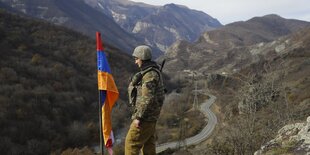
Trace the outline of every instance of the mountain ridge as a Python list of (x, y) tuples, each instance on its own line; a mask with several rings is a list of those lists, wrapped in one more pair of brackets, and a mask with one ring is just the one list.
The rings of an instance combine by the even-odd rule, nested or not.
[[(220, 27), (221, 25), (216, 19), (200, 11), (193, 10), (183, 6), (173, 4), (169, 4), (164, 6), (156, 6), (130, 1), (96, 0), (68, 0), (64, 1), (52, 0), (47, 0), (43, 1), (37, 0), (18, 0), (14, 1), (6, 0), (1, 0), (2, 3), (7, 5), (2, 7), (15, 12), (19, 12), (29, 16), (45, 20), (58, 25), (62, 25), (80, 32), (94, 38), (95, 31), (100, 31), (102, 34), (104, 42), (119, 48), (124, 52), (130, 54), (134, 47), (140, 44), (146, 44), (152, 46), (154, 50), (154, 57), (162, 55), (173, 42), (179, 39), (185, 39), (191, 41), (196, 40), (200, 34), (204, 31)], [(195, 25), (191, 25), (191, 23), (196, 23)], [(159, 33), (154, 33), (155, 31)]]
[[(239, 70), (242, 66), (232, 63), (230, 69), (221, 67), (227, 65), (228, 62), (234, 62), (232, 61), (247, 63), (252, 54), (247, 51), (246, 47), (251, 45), (269, 42), (274, 40), (279, 37), (284, 36), (301, 29), (301, 28), (310, 26), (310, 22), (295, 20), (291, 20), (278, 17), (274, 19), (275, 16), (262, 17), (256, 17), (245, 22), (238, 22), (226, 25), (224, 27), (211, 31), (206, 32), (201, 36), (197, 42), (191, 43), (184, 41), (176, 42), (168, 51), (161, 59), (167, 59), (166, 66), (167, 72), (175, 73), (176, 68), (180, 72), (181, 68), (186, 69), (195, 70), (203, 72), (212, 72), (216, 70), (220, 73), (223, 72), (232, 72), (232, 70)], [(277, 31), (273, 31), (276, 27)]]
[[(96, 0), (92, 0), (91, 6), (99, 10), (112, 17), (123, 28), (128, 32), (134, 33), (137, 37), (143, 40), (147, 44), (149, 44), (155, 48), (155, 50), (160, 49), (161, 52), (165, 52), (170, 45), (177, 40), (184, 39), (190, 41), (195, 41), (202, 32), (216, 28), (222, 26), (219, 21), (205, 13), (201, 11), (197, 11), (184, 6), (173, 4), (169, 4), (162, 6), (155, 6), (149, 5), (142, 3), (138, 3), (130, 1), (122, 1), (122, 2), (107, 0), (98, 0), (98, 5), (95, 4)], [(190, 23), (196, 23), (194, 25)]]
[[(228, 154), (232, 153), (241, 154), (254, 154), (258, 149), (257, 155), (261, 154), (303, 154), (309, 150), (309, 130), (307, 131), (309, 124), (303, 123), (302, 127), (297, 122), (304, 121), (309, 116), (310, 110), (309, 82), (310, 71), (310, 51), (310, 27), (306, 27), (295, 32), (281, 37), (269, 42), (255, 44), (244, 47), (239, 47), (240, 52), (249, 52), (250, 57), (245, 57), (241, 63), (242, 69), (231, 72), (215, 69), (204, 74), (196, 70), (197, 83), (207, 85), (206, 91), (216, 94), (218, 101), (215, 108), (218, 118), (218, 124), (212, 137), (207, 141), (195, 146), (195, 148), (189, 149), (187, 154)], [(230, 69), (232, 62), (239, 62), (234, 58), (241, 53), (231, 53), (218, 64)], [(185, 72), (178, 77), (187, 76)], [(297, 123), (294, 125), (288, 125), (293, 123)], [(272, 140), (272, 136), (277, 138)]]
[(26, 15), (40, 19), (46, 20), (57, 25), (62, 25), (72, 29), (80, 32), (93, 38), (95, 38), (95, 32), (100, 31), (102, 35), (104, 42), (122, 50), (123, 52), (128, 53), (133, 49), (135, 45), (138, 45), (138, 39), (118, 26), (118, 24), (114, 22), (114, 20), (109, 17), (101, 12), (94, 9), (80, 0), (57, 1), (53, 0), (39, 1), (40, 0), (29, 1), (31, 0), (23, 1), (16, 1), (0, 0), (8, 6), (13, 10), (18, 11)]

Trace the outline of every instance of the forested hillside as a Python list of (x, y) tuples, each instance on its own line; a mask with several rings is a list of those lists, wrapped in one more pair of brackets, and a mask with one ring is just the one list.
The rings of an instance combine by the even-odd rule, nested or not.
[[(99, 142), (98, 119), (97, 86), (96, 49), (96, 44), (94, 40), (75, 32), (65, 28), (51, 25), (45, 22), (36, 21), (9, 14), (2, 10), (0, 10), (0, 84), (0, 154), (33, 154), (37, 155), (54, 153), (58, 154), (65, 149), (83, 146), (89, 146)], [(121, 98), (116, 105), (113, 115), (118, 116), (113, 118), (116, 132), (123, 127), (124, 119), (128, 117), (126, 112), (119, 112), (126, 106), (122, 106), (126, 97), (125, 90), (127, 86), (129, 74), (135, 67), (131, 60), (131, 57), (107, 45), (107, 53), (111, 68), (113, 74), (119, 89)]]

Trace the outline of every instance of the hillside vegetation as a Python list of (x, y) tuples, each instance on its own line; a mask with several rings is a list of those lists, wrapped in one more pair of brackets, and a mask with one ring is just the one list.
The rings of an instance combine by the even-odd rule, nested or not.
[[(0, 133), (0, 150), (1, 154), (49, 154), (52, 152), (59, 154), (63, 149), (94, 145), (99, 142), (98, 119), (96, 49), (96, 44), (94, 40), (75, 32), (62, 27), (54, 26), (45, 22), (36, 21), (9, 14), (0, 9), (0, 47), (1, 51), (0, 64), (0, 124), (1, 128)], [(114, 127), (117, 132), (124, 127), (124, 123), (129, 117), (125, 109), (124, 102), (126, 99), (126, 89), (128, 82), (128, 78), (135, 67), (130, 56), (126, 55), (112, 47), (107, 45), (107, 53), (111, 68), (113, 74), (119, 89), (121, 97), (113, 111)]]
[[(264, 144), (272, 139), (280, 128), (290, 123), (303, 121), (309, 116), (310, 112), (310, 83), (309, 79), (310, 73), (310, 67), (309, 63), (310, 59), (309, 45), (310, 37), (310, 29), (306, 28), (289, 36), (283, 37), (259, 47), (252, 46), (252, 50), (256, 48), (260, 59), (236, 73), (227, 75), (210, 75), (208, 82), (209, 88), (218, 98), (219, 114), (218, 114), (220, 122), (215, 133), (209, 142), (200, 145), (193, 149), (192, 154), (252, 154)], [(298, 153), (300, 143), (290, 144), (290, 149), (285, 150), (281, 148), (281, 154), (289, 153), (294, 154)], [(278, 146), (273, 146), (275, 151)]]

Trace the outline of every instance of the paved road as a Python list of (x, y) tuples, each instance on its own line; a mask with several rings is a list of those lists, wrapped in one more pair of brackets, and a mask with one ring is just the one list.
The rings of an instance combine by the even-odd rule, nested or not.
[[(205, 102), (201, 104), (200, 109), (203, 114), (208, 118), (208, 123), (203, 129), (200, 133), (192, 137), (188, 138), (185, 139), (185, 143), (187, 146), (191, 145), (195, 145), (207, 139), (211, 134), (214, 129), (216, 124), (217, 124), (217, 118), (215, 114), (210, 110), (210, 106), (215, 102), (216, 98), (216, 97), (210, 94), (208, 94), (210, 97), (211, 98), (205, 101)], [(179, 143), (180, 142), (176, 141), (174, 142), (170, 142), (161, 144), (156, 147), (156, 153), (159, 153), (169, 148), (171, 148), (173, 149), (177, 147)], [(184, 143), (180, 143), (182, 144), (179, 146), (183, 147)]]

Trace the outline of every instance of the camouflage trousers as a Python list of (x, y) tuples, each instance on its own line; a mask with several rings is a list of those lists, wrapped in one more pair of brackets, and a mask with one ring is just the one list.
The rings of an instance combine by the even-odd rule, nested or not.
[(156, 155), (155, 141), (155, 130), (156, 122), (143, 122), (140, 124), (140, 128), (138, 128), (132, 123), (131, 122), (130, 128), (127, 134), (125, 142), (125, 155), (139, 155), (139, 154), (141, 150), (142, 155)]

